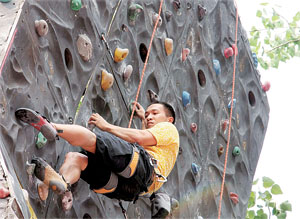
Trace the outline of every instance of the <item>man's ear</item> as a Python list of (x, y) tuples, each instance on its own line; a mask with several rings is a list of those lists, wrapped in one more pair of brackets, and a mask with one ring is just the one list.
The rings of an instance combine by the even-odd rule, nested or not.
[(167, 120), (168, 122), (173, 123), (174, 119), (173, 117), (168, 117)]

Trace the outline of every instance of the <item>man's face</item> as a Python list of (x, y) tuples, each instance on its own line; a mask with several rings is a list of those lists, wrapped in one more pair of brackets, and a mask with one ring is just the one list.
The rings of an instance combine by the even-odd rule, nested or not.
[(174, 117), (168, 117), (166, 114), (164, 106), (161, 104), (151, 104), (147, 109), (145, 113), (146, 125), (146, 129), (151, 128), (155, 125), (161, 122), (172, 122), (172, 118)]

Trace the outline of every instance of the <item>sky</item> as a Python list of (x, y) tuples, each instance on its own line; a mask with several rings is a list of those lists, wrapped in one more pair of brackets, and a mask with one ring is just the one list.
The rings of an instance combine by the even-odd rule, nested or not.
[[(276, 196), (274, 198), (279, 203), (288, 200), (292, 205), (292, 212), (288, 212), (287, 217), (289, 219), (300, 218), (300, 201), (298, 198), (300, 194), (299, 183), (300, 185), (300, 172), (298, 168), (300, 165), (300, 142), (298, 138), (300, 134), (300, 119), (299, 100), (300, 88), (299, 84), (300, 80), (300, 59), (298, 57), (280, 64), (278, 69), (270, 69), (266, 71), (259, 67), (257, 68), (261, 74), (261, 82), (270, 81), (271, 87), (267, 94), (270, 108), (269, 121), (267, 131), (255, 175), (255, 179), (265, 176), (270, 177), (275, 183), (279, 184), (284, 194)], [(256, 16), (256, 12), (261, 6), (258, 4), (268, 1), (260, 0), (253, 0), (249, 1), (241, 0), (236, 0), (242, 25), (249, 35), (249, 30), (254, 26), (262, 22)], [(271, 0), (272, 4), (277, 4), (281, 6), (277, 11), (282, 15), (288, 19), (292, 18), (300, 8), (300, 0)]]

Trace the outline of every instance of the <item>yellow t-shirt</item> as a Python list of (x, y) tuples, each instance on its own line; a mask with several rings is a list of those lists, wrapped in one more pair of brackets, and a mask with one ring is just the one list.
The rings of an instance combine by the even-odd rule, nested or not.
[[(179, 149), (179, 134), (176, 127), (172, 123), (168, 122), (162, 122), (157, 124), (153, 127), (147, 130), (152, 133), (155, 138), (157, 142), (157, 145), (151, 146), (143, 146), (147, 152), (153, 156), (158, 162), (158, 168), (161, 174), (166, 177), (170, 174), (175, 164)], [(148, 193), (156, 192), (164, 183), (155, 181), (149, 189)]]

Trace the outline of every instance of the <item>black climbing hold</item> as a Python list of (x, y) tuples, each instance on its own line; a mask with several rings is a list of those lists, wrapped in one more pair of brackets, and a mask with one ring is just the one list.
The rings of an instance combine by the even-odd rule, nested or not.
[(73, 60), (72, 55), (69, 49), (67, 48), (66, 48), (64, 53), (65, 63), (66, 66), (69, 71), (72, 71), (73, 67)]
[(180, 0), (174, 0), (173, 3), (173, 7), (175, 11), (177, 11), (181, 8), (181, 4)]
[(198, 81), (201, 87), (204, 87), (206, 84), (206, 78), (204, 72), (201, 70), (199, 70), (198, 73)]
[(254, 93), (251, 91), (249, 91), (248, 96), (249, 102), (251, 106), (254, 106), (256, 102)]
[(145, 63), (146, 58), (148, 50), (145, 44), (143, 43), (141, 43), (139, 49), (140, 56), (142, 61)]
[(123, 32), (127, 32), (128, 31), (128, 27), (124, 24), (122, 24), (121, 29)]

